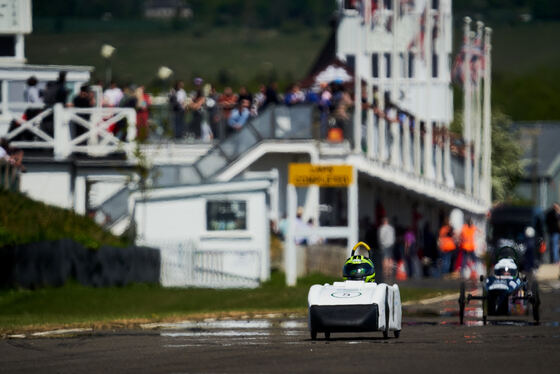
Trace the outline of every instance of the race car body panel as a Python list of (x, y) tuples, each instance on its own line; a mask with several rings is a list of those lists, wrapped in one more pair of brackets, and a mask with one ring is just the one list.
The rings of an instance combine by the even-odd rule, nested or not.
[[(362, 281), (347, 280), (343, 282), (334, 282), (333, 284), (317, 285), (312, 286), (308, 295), (309, 317), (309, 329), (321, 332), (362, 331), (400, 331), (402, 315), (400, 293), (397, 285), (390, 286), (386, 284), (369, 283)], [(388, 329), (385, 328), (388, 322)]]

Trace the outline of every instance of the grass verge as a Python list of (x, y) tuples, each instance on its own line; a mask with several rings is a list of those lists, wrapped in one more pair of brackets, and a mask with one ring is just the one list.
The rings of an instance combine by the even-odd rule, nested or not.
[(128, 244), (124, 238), (119, 238), (104, 230), (94, 222), (91, 218), (79, 215), (69, 210), (48, 205), (31, 199), (22, 194), (1, 190), (0, 195), (0, 248), (7, 245), (14, 245), (45, 241), (51, 241), (66, 238), (72, 239), (89, 248), (97, 248), (104, 244), (118, 247), (123, 247)]
[[(270, 280), (258, 288), (249, 290), (239, 289), (222, 290), (189, 288), (183, 289), (138, 284), (124, 287), (96, 288), (86, 287), (76, 284), (69, 284), (59, 288), (48, 288), (37, 290), (0, 290), (0, 333), (4, 334), (22, 331), (35, 331), (66, 327), (89, 327), (98, 328), (133, 327), (145, 322), (175, 321), (181, 319), (214, 316), (234, 316), (244, 314), (254, 315), (260, 313), (287, 313), (306, 314), (307, 295), (310, 285), (331, 282), (335, 279), (318, 274), (314, 274), (300, 279), (296, 287), (285, 287), (284, 282), (284, 274), (274, 272)], [(447, 291), (437, 289), (415, 288), (405, 288), (401, 290), (402, 302), (436, 296)]]

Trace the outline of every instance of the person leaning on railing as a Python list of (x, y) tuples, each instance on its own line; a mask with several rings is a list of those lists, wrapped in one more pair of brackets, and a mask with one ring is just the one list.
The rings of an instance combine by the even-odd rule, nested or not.
[(249, 111), (250, 102), (246, 99), (239, 102), (236, 108), (232, 111), (230, 116), (228, 120), (228, 125), (231, 132), (237, 132), (241, 130), (244, 126), (248, 120), (250, 116), (250, 109)]
[(25, 172), (25, 168), (22, 163), (23, 161), (23, 156), (24, 152), (22, 150), (10, 147), (9, 142), (6, 138), (0, 138), (0, 159), (6, 163), (13, 166), (23, 172)]

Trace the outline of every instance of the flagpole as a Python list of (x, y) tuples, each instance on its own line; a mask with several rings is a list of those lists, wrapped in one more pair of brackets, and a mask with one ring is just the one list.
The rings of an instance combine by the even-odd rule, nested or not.
[[(415, 83), (415, 92), (416, 96), (415, 101), (415, 115), (413, 133), (413, 147), (414, 159), (413, 157), (414, 169), (416, 175), (421, 175), (422, 160), (421, 149), (421, 145), (420, 118), (420, 114), (421, 110), (420, 105), (420, 91), (417, 83)], [(416, 62), (417, 58), (423, 53), (420, 50), (421, 27), (422, 27), (421, 23), (422, 17), (421, 13), (415, 8), (415, 17), (417, 21), (418, 27), (417, 39), (415, 43), (415, 49), (416, 55), (415, 62), (415, 66), (417, 66)], [(418, 72), (416, 70), (414, 75), (418, 76)]]
[[(473, 192), (475, 196), (480, 197), (480, 167), (481, 145), (480, 147), (481, 139), (482, 117), (481, 89), (480, 60), (483, 56), (478, 55), (475, 67), (476, 71), (476, 89), (474, 94), (475, 96), (475, 111), (476, 115), (475, 124), (474, 147), (474, 168), (473, 175), (474, 173), (473, 181), (474, 187)], [(477, 32), (476, 39), (479, 44), (479, 48), (482, 42), (484, 23), (478, 20), (477, 25)]]
[[(398, 75), (397, 30), (397, 13), (398, 1), (394, 0), (392, 2), (392, 25), (391, 29), (392, 39), (391, 62), (391, 102), (393, 106), (393, 111), (395, 111), (397, 106), (398, 82)], [(400, 131), (398, 118), (393, 118), (390, 124), (389, 124), (392, 136), (391, 155), (390, 161), (392, 165), (397, 166), (400, 162), (399, 158), (400, 152)]]
[[(440, 83), (440, 78), (442, 75), (443, 65), (439, 62), (441, 62), (440, 56), (442, 55), (443, 48), (441, 48), (443, 38), (442, 23), (441, 1), (440, 1), (436, 10), (436, 14), (438, 23), (434, 23), (434, 28), (437, 32), (432, 37), (434, 45), (434, 51), (436, 52), (437, 70), (437, 84), (439, 89)], [(443, 183), (443, 157), (442, 153), (443, 149), (442, 129), (443, 121), (439, 120), (436, 123), (436, 130), (435, 155), (435, 178), (438, 183)]]
[[(360, 63), (362, 52), (362, 39), (361, 32), (358, 32), (356, 38), (356, 49), (354, 61), (354, 108), (353, 129), (354, 153), (361, 153), (361, 116), (362, 112), (361, 97), (361, 92)], [(358, 13), (358, 27), (364, 26), (360, 19), (360, 15)]]
[(468, 195), (472, 193), (472, 182), (471, 177), (472, 173), (471, 166), (472, 168), (471, 159), (471, 148), (470, 144), (471, 140), (471, 87), (470, 61), (471, 57), (470, 27), (471, 19), (468, 17), (464, 17), (464, 29), (465, 57), (463, 62), (464, 82), (464, 108), (463, 113), (464, 117), (463, 124), (463, 138), (465, 143), (464, 150), (464, 179), (465, 191)]
[[(405, 171), (410, 172), (412, 171), (411, 154), (411, 142), (410, 123), (410, 119), (408, 115), (404, 116), (403, 127), (403, 166)], [(402, 84), (405, 95), (404, 96), (404, 103), (401, 103), (401, 107), (405, 109), (410, 113), (410, 104), (409, 97), (410, 99), (409, 86), (410, 82), (409, 73), (409, 58), (410, 51), (407, 44), (406, 49), (403, 48), (403, 73)], [(401, 18), (404, 19), (407, 12), (405, 14), (401, 14)], [(405, 8), (410, 12), (410, 8)]]
[(432, 71), (432, 5), (429, 0), (426, 5), (426, 24), (424, 41), (426, 64), (426, 88), (425, 95), (426, 99), (425, 106), (426, 104), (424, 143), (424, 174), (427, 179), (434, 179), (433, 156), (433, 134), (432, 127), (431, 104)]
[(366, 54), (368, 61), (367, 65), (371, 66), (368, 72), (366, 81), (367, 93), (367, 101), (368, 105), (366, 123), (366, 133), (367, 153), (367, 157), (372, 160), (374, 156), (374, 115), (372, 106), (374, 101), (372, 79), (372, 52), (370, 45), (369, 38), (373, 21), (373, 17), (371, 5), (371, 1), (366, 0), (366, 5), (365, 9), (367, 17), (366, 16), (367, 21), (365, 26)]
[(484, 142), (483, 155), (484, 153), (483, 166), (484, 195), (485, 200), (489, 205), (492, 200), (491, 161), (491, 141), (492, 137), (491, 126), (491, 37), (492, 29), (488, 27), (485, 28), (484, 53), (484, 60), (485, 64), (484, 69), (484, 96), (483, 119), (483, 138)]

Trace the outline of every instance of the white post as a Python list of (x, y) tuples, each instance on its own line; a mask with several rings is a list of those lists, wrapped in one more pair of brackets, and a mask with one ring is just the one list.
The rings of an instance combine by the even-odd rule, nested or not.
[(411, 172), (411, 149), (410, 126), (410, 120), (408, 116), (405, 116), (403, 123), (403, 164), (404, 168), (407, 172)]
[(383, 51), (381, 51), (379, 60), (379, 79), (378, 102), (378, 109), (381, 113), (378, 118), (378, 156), (379, 160), (384, 161), (387, 159), (386, 148), (386, 121), (384, 116), (385, 112), (385, 93), (384, 82), (386, 78), (386, 72), (385, 55)]
[(398, 5), (399, 1), (393, 0), (392, 3), (393, 8), (392, 17), (392, 35), (391, 72), (391, 102), (395, 105), (397, 105), (398, 87), (398, 63), (397, 42), (398, 38), (397, 29), (397, 20)]
[(287, 184), (287, 212), (288, 226), (284, 246), (284, 261), (286, 276), (286, 286), (295, 286), (297, 282), (297, 262), (295, 238), (295, 224), (297, 205), (297, 194), (295, 186), (291, 184)]
[(465, 187), (465, 191), (468, 195), (472, 193), (472, 182), (471, 178), (472, 174), (471, 153), (471, 76), (470, 71), (471, 49), (471, 42), (470, 27), (471, 19), (468, 17), (464, 17), (464, 28), (465, 58), (463, 63), (464, 79), (464, 111), (463, 132), (463, 136), (465, 144), (465, 150), (464, 159), (465, 165), (464, 169)]
[[(475, 108), (476, 118), (475, 116), (474, 153), (473, 190), (475, 197), (480, 197), (480, 167), (481, 145), (482, 112), (481, 93), (482, 95), (481, 84), (481, 78), (480, 61), (477, 61), (476, 74)], [(481, 45), (483, 36), (483, 29), (484, 25), (481, 21), (477, 21), (477, 32), (476, 39)], [(479, 59), (483, 57), (480, 55)]]
[[(367, 131), (366, 135), (367, 139), (367, 156), (370, 160), (374, 158), (374, 144), (375, 140), (374, 131), (374, 115), (373, 108), (369, 108), (367, 111)], [(373, 93), (373, 86), (370, 77), (367, 81), (367, 95), (368, 105), (372, 105), (374, 100)], [(371, 60), (371, 54), (370, 56), (370, 62)]]
[[(360, 61), (363, 50), (362, 47), (362, 41), (361, 32), (358, 32), (356, 36), (356, 46), (354, 70), (354, 89), (355, 93), (354, 98), (354, 116), (353, 125), (354, 153), (361, 153), (361, 129), (362, 121), (361, 116), (362, 116), (361, 93)], [(358, 22), (359, 26), (357, 27), (363, 27), (362, 22)]]
[[(398, 28), (397, 24), (398, 20), (397, 14), (398, 14), (399, 1), (393, 0), (392, 5), (393, 9), (392, 14), (392, 40), (391, 63), (391, 102), (393, 106), (397, 106), (399, 75), (398, 62), (399, 62), (397, 49), (398, 31), (397, 33)], [(391, 152), (390, 163), (395, 166), (400, 165), (400, 155), (401, 151), (400, 142), (400, 129), (399, 122), (395, 120), (398, 118), (391, 118), (391, 121), (389, 125), (392, 137)], [(391, 111), (396, 113), (396, 109)]]
[(442, 153), (442, 128), (441, 123), (437, 122), (436, 125), (436, 131), (437, 133), (435, 146), (435, 157), (436, 177), (436, 181), (440, 183), (443, 181), (443, 176)]
[(24, 62), (25, 60), (25, 38), (24, 34), (18, 33), (15, 37), (15, 58), (19, 61)]
[(348, 189), (348, 230), (349, 230), (347, 246), (348, 250), (348, 254), (350, 254), (352, 247), (358, 242), (359, 232), (359, 224), (358, 197), (358, 177), (357, 170), (354, 166), (352, 169), (352, 182)]
[[(373, 105), (373, 88), (372, 81), (373, 77), (372, 70), (372, 52), (370, 46), (370, 38), (371, 28), (373, 21), (371, 11), (371, 2), (367, 1), (365, 9), (367, 21), (364, 28), (365, 36), (365, 47), (366, 55), (368, 60), (366, 66), (370, 67), (366, 75), (367, 104), (370, 106)], [(367, 110), (366, 125), (366, 133), (367, 155), (369, 159), (374, 159), (374, 143), (375, 139), (374, 132), (374, 115), (373, 108), (369, 107)]]
[(9, 102), (9, 98), (8, 87), (9, 81), (7, 80), (2, 80), (1, 82), (0, 80), (1, 88), (1, 97), (2, 101), (1, 104), (2, 116), (4, 117), (8, 116), (9, 110), (8, 104)]
[(431, 4), (429, 1), (426, 7), (426, 25), (424, 41), (426, 64), (426, 89), (425, 93), (426, 101), (426, 106), (424, 142), (424, 177), (430, 179), (434, 178), (433, 157), (433, 136), (432, 127), (431, 104), (432, 68), (432, 13)]
[(491, 194), (492, 189), (491, 176), (491, 141), (492, 137), (491, 126), (491, 35), (492, 29), (487, 27), (485, 30), (484, 53), (485, 62), (484, 77), (484, 105), (483, 112), (484, 150), (483, 148), (484, 157), (483, 168), (484, 194), (485, 201), (490, 205), (492, 197)]
[[(421, 110), (418, 84), (414, 84), (415, 94), (416, 94), (415, 107), (415, 113), (413, 133), (413, 157), (414, 171), (417, 176), (421, 175), (422, 156), (421, 151), (421, 144), (420, 117)], [(415, 78), (419, 77), (419, 65), (416, 61), (421, 54), (419, 43), (417, 42), (414, 48), (415, 54), (415, 58), (413, 70), (414, 72)], [(416, 10), (414, 19), (418, 26), (417, 35), (421, 35), (421, 11)]]
[(444, 138), (444, 163), (445, 173), (444, 171), (445, 177), (445, 184), (449, 187), (455, 187), (454, 179), (452, 174), (451, 163), (451, 146), (449, 128), (449, 124), (446, 123), (443, 136)]
[(414, 164), (414, 170), (417, 176), (421, 174), (422, 155), (421, 157), (421, 140), (420, 121), (419, 117), (415, 117), (414, 121), (413, 136), (413, 148), (414, 154), (413, 158)]
[(129, 110), (126, 114), (127, 126), (128, 124), (127, 131), (127, 136), (126, 138), (127, 142), (131, 143), (136, 139), (137, 133), (137, 128), (136, 124), (137, 118), (136, 111), (134, 110)]
[(56, 159), (63, 159), (69, 156), (71, 152), (70, 144), (71, 138), (69, 130), (65, 116), (64, 108), (62, 104), (58, 103), (53, 106), (54, 136), (53, 152)]

